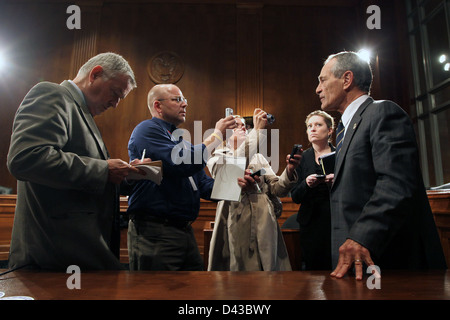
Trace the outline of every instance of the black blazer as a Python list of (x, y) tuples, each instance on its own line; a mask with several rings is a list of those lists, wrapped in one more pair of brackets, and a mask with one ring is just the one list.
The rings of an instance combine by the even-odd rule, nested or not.
[(335, 166), (334, 184), (331, 189), (332, 244), (333, 268), (337, 263), (340, 247), (348, 237), (369, 249), (373, 260), (381, 269), (398, 268), (402, 269), (445, 268), (446, 264), (437, 230), (433, 218), (421, 175), (417, 145), (413, 126), (408, 115), (397, 105), (390, 101), (378, 101), (368, 98), (359, 108), (348, 125), (342, 147)]
[[(325, 183), (321, 184), (314, 188), (310, 188), (306, 183), (306, 178), (312, 174), (321, 174), (320, 168), (315, 161), (315, 154), (313, 148), (309, 148), (303, 152), (301, 163), (296, 169), (299, 176), (298, 183), (291, 191), (292, 200), (296, 203), (301, 204), (298, 214), (297, 220), (300, 225), (300, 229), (309, 225), (312, 215), (316, 212), (325, 210), (329, 212), (329, 188)], [(335, 150), (334, 146), (330, 145), (332, 151)]]

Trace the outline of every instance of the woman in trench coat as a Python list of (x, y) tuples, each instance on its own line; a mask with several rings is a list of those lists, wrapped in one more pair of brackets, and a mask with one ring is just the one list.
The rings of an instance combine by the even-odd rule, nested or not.
[(235, 115), (237, 127), (225, 146), (221, 149), (216, 150), (213, 157), (208, 161), (208, 168), (213, 178), (224, 161), (224, 157), (247, 157), (247, 168), (254, 172), (264, 168), (265, 174), (260, 176), (259, 181), (253, 190), (242, 191), (240, 201), (233, 201), (223, 200), (218, 203), (215, 222), (210, 246), (208, 266), (209, 271), (225, 270), (234, 271), (290, 271), (291, 267), (287, 251), (277, 219), (281, 214), (281, 201), (277, 198), (286, 196), (292, 187), (296, 185), (298, 179), (296, 170), (302, 155), (297, 155), (289, 162), (289, 154), (287, 158), (287, 166), (281, 175), (277, 176), (264, 156), (257, 152), (258, 146), (266, 140), (265, 129), (267, 121), (267, 114), (260, 109), (255, 109), (253, 117), (254, 127), (248, 135), (245, 125), (245, 120)]

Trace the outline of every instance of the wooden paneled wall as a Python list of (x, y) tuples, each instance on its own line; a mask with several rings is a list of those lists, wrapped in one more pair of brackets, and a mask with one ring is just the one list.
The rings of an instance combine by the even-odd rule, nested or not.
[[(319, 101), (315, 93), (317, 78), (324, 60), (329, 54), (344, 50), (357, 50), (362, 46), (370, 46), (378, 55), (375, 84), (373, 94), (375, 98), (392, 99), (407, 109), (409, 92), (405, 80), (409, 67), (405, 28), (406, 21), (403, 1), (315, 0), (208, 1), (204, 0), (145, 0), (123, 1), (105, 0), (83, 1), (43, 0), (5, 0), (0, 2), (0, 50), (9, 61), (7, 68), (0, 72), (0, 185), (16, 189), (16, 180), (9, 173), (5, 165), (14, 114), (27, 91), (36, 83), (43, 80), (58, 82), (74, 77), (81, 64), (89, 57), (99, 52), (114, 51), (124, 56), (135, 71), (138, 87), (114, 110), (109, 110), (95, 118), (112, 157), (128, 160), (127, 145), (131, 132), (136, 125), (150, 116), (146, 103), (147, 92), (155, 84), (149, 76), (147, 66), (151, 58), (160, 52), (172, 52), (179, 56), (184, 66), (184, 72), (177, 84), (188, 99), (187, 120), (183, 127), (190, 132), (192, 141), (196, 143), (202, 141), (201, 135), (194, 136), (194, 121), (201, 121), (202, 133), (214, 126), (216, 121), (223, 116), (225, 107), (233, 107), (237, 115), (250, 116), (255, 107), (261, 107), (276, 116), (276, 122), (269, 128), (278, 130), (277, 140), (269, 139), (268, 155), (274, 167), (282, 171), (285, 157), (295, 142), (308, 146), (304, 122), (308, 113), (319, 108)], [(371, 4), (378, 4), (382, 11), (382, 30), (368, 30), (366, 26), (366, 7)], [(69, 30), (66, 26), (68, 4), (77, 3), (81, 9), (81, 30)]]

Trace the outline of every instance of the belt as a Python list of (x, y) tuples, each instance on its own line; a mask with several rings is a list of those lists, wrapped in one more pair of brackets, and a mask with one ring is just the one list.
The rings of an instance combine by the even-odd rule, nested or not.
[(130, 217), (131, 220), (136, 221), (147, 221), (159, 223), (166, 225), (172, 226), (177, 228), (184, 229), (188, 228), (195, 221), (172, 219), (161, 217), (154, 216), (147, 214), (135, 214)]

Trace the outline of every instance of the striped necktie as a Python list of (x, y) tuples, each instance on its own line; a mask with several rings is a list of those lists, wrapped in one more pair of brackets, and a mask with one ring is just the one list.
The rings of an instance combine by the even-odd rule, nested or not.
[(340, 120), (340, 121), (337, 128), (336, 141), (336, 156), (339, 156), (340, 149), (343, 143), (343, 139), (345, 130), (345, 128), (342, 122), (342, 120)]

